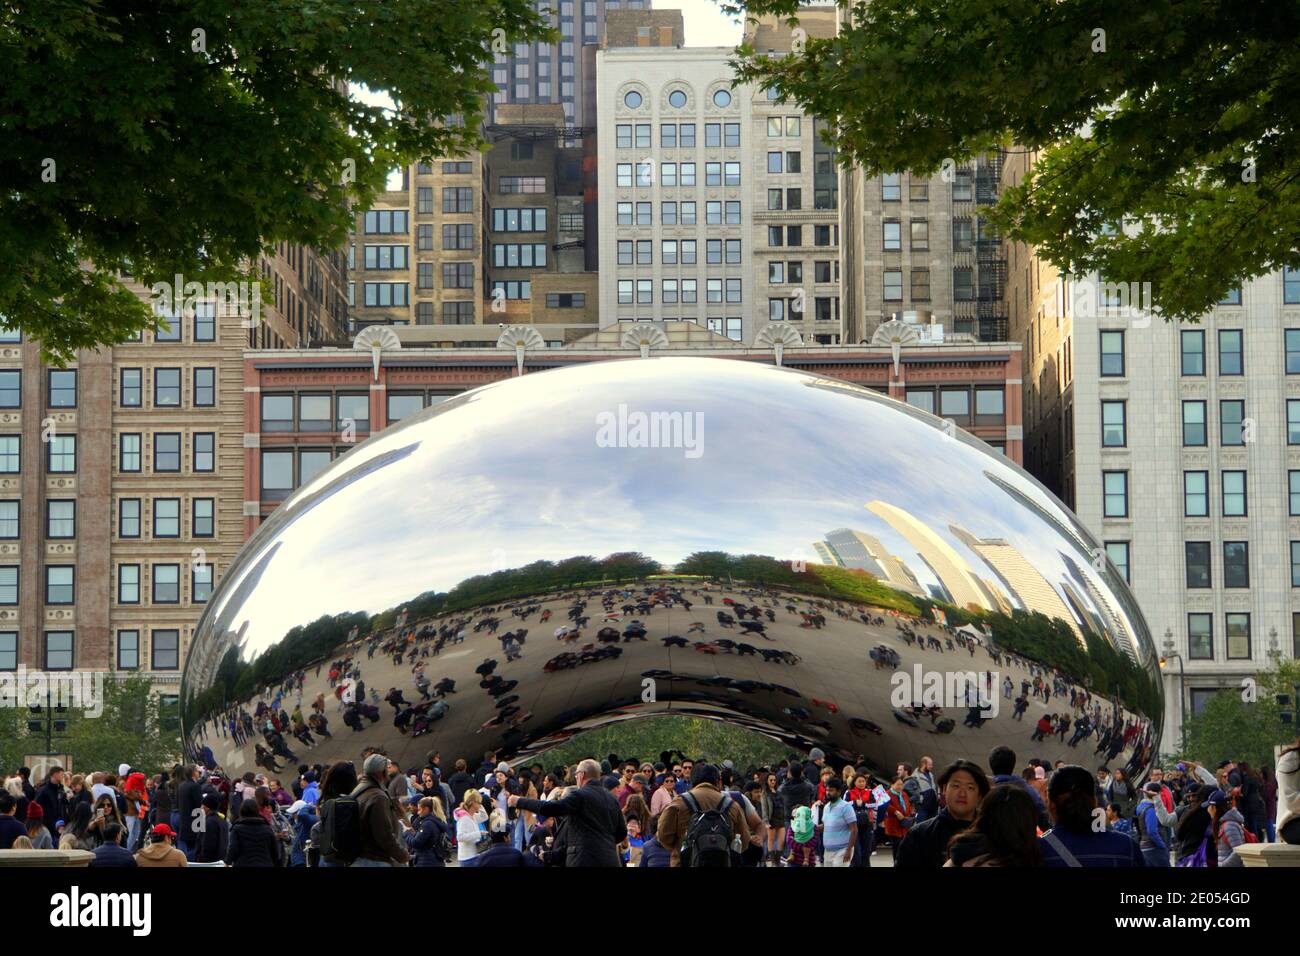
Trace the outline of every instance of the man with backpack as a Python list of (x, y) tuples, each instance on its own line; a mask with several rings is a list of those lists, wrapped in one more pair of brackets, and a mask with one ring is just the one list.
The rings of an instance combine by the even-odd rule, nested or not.
[(1147, 866), (1170, 868), (1169, 847), (1164, 837), (1167, 818), (1161, 798), (1161, 784), (1150, 780), (1143, 789), (1143, 797), (1136, 807), (1136, 821), (1135, 828), (1139, 836), (1139, 847)]
[(362, 779), (350, 793), (325, 801), (321, 809), (321, 854), (342, 865), (366, 867), (405, 866), (410, 856), (399, 836), (398, 813), (385, 787), (388, 771), (388, 757), (373, 752), (364, 761)]
[(656, 837), (658, 843), (672, 851), (671, 866), (710, 866), (723, 867), (735, 865), (742, 849), (750, 844), (750, 834), (743, 806), (719, 789), (720, 773), (717, 767), (702, 762), (693, 768), (691, 789), (677, 796), (660, 815)]

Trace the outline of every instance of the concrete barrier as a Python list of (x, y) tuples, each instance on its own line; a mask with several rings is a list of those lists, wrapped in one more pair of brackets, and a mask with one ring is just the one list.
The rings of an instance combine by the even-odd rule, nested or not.
[(1235, 850), (1246, 867), (1300, 868), (1300, 845), (1278, 843), (1240, 844)]
[(94, 858), (93, 852), (82, 850), (37, 850), (9, 849), (0, 851), (0, 868), (7, 867), (86, 867)]

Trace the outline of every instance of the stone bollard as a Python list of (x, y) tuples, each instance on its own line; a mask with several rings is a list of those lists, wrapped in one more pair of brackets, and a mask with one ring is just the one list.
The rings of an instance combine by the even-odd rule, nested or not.
[(1236, 846), (1236, 853), (1242, 860), (1245, 867), (1300, 868), (1300, 846), (1282, 843), (1255, 843)]
[(9, 849), (0, 851), (0, 868), (9, 867), (87, 867), (94, 858), (93, 852), (82, 850), (37, 850)]

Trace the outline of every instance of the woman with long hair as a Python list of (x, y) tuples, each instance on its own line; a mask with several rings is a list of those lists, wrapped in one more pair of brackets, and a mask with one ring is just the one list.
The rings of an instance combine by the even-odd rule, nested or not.
[(445, 817), (440, 796), (422, 796), (417, 803), (417, 814), (410, 829), (404, 832), (405, 841), (412, 854), (412, 865), (418, 867), (443, 867), (446, 863), (443, 856), (443, 839), (453, 832)]
[(96, 848), (104, 843), (104, 828), (111, 823), (117, 823), (125, 834), (126, 828), (117, 806), (116, 801), (112, 795), (105, 793), (95, 800), (94, 808), (88, 830)]
[(465, 791), (460, 807), (455, 812), (458, 866), (472, 866), (480, 851), (479, 847), (483, 839), (483, 826), (487, 820), (487, 814), (483, 807), (483, 794), (478, 790), (470, 788)]
[(767, 862), (769, 866), (776, 866), (785, 849), (786, 825), (787, 820), (784, 801), (779, 790), (779, 780), (777, 774), (768, 772), (764, 781), (764, 800), (766, 804), (765, 819), (768, 824), (767, 839)]
[(33, 801), (28, 804), (25, 823), (27, 835), (32, 843), (32, 848), (38, 850), (54, 848), (53, 841), (50, 830), (46, 825), (44, 810), (40, 803)]
[(992, 788), (980, 803), (971, 827), (955, 835), (949, 843), (947, 867), (1039, 867), (1044, 865), (1037, 835), (1037, 806), (1024, 788), (1014, 784), (1005, 784)]
[(628, 797), (623, 808), (623, 814), (625, 818), (637, 818), (640, 828), (640, 832), (647, 840), (651, 834), (650, 823), (651, 816), (649, 807), (643, 795), (634, 793)]
[(93, 850), (94, 846), (89, 829), (92, 816), (92, 803), (85, 801), (76, 801), (73, 806), (71, 818), (66, 824), (59, 842), (59, 849)]

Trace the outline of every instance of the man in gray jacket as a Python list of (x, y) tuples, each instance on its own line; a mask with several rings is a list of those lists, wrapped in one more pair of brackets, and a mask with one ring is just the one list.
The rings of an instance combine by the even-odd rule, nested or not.
[(360, 853), (351, 866), (375, 867), (380, 866), (404, 866), (410, 857), (400, 836), (399, 814), (385, 786), (388, 778), (389, 759), (382, 754), (370, 754), (363, 763), (363, 780), (353, 792), (357, 800), (360, 826)]

